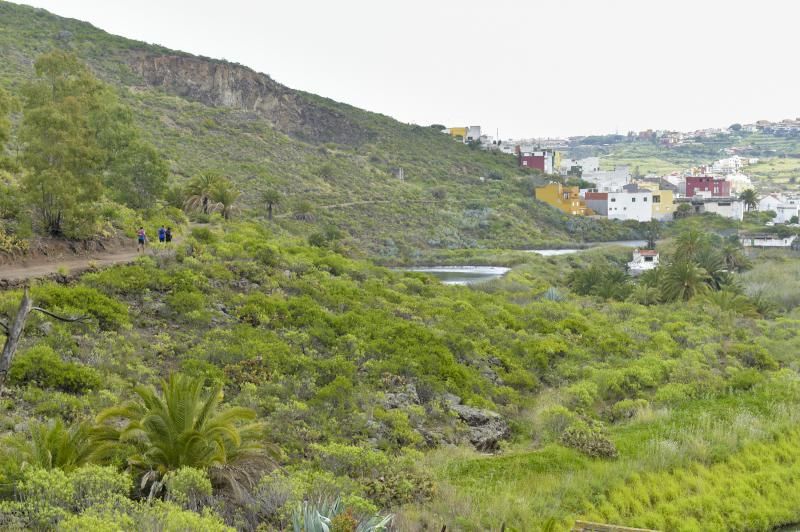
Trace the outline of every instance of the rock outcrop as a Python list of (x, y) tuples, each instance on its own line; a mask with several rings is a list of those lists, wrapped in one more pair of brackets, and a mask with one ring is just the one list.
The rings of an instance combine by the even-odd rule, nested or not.
[(448, 406), (469, 428), (469, 440), (476, 449), (485, 452), (495, 452), (499, 450), (500, 442), (510, 437), (510, 428), (506, 420), (499, 414), (489, 410), (476, 408), (461, 404), (461, 398), (447, 393), (443, 400)]
[(348, 119), (344, 114), (313, 101), (301, 93), (279, 84), (267, 76), (240, 65), (199, 57), (179, 55), (134, 55), (130, 60), (131, 69), (139, 76), (145, 86), (159, 89), (186, 99), (217, 107), (223, 106), (254, 113), (268, 120), (277, 130), (302, 140), (313, 142), (335, 142), (345, 144), (356, 144), (366, 141), (372, 136), (370, 131)]

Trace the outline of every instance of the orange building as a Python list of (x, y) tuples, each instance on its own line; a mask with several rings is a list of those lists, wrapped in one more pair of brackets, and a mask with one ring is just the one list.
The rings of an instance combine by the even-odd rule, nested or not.
[(556, 182), (552, 182), (547, 185), (535, 188), (535, 196), (537, 200), (542, 201), (567, 213), (568, 214), (580, 216), (592, 215), (594, 212), (586, 206), (586, 202), (579, 196), (579, 188), (576, 186), (568, 187)]

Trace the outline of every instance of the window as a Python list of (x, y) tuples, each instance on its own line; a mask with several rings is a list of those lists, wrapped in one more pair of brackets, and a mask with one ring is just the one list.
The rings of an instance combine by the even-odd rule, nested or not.
[(647, 202), (648, 198), (647, 197), (643, 197), (643, 202)]
[(632, 197), (631, 200), (632, 203), (635, 203), (636, 202), (636, 198), (634, 197)]
[(654, 196), (653, 197), (653, 203), (660, 203), (660, 196), (656, 195)]
[(612, 202), (616, 202), (616, 198), (611, 198), (610, 201)]

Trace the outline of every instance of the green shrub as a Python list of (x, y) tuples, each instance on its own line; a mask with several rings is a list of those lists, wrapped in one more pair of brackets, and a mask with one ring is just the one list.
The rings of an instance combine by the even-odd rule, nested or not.
[(575, 449), (584, 454), (591, 457), (606, 458), (616, 458), (618, 454), (616, 447), (598, 428), (591, 427), (585, 423), (579, 422), (567, 428), (562, 434), (559, 441), (566, 446)]
[(9, 381), (18, 384), (26, 384), (31, 383), (43, 388), (56, 389), (73, 393), (85, 392), (97, 388), (101, 382), (101, 378), (97, 371), (92, 368), (68, 362), (64, 362), (51, 347), (43, 345), (39, 345), (28, 350), (17, 356), (12, 365), (8, 375)]
[(649, 404), (647, 400), (643, 399), (624, 399), (614, 404), (611, 408), (611, 417), (613, 421), (627, 420), (632, 418), (640, 411), (646, 408)]
[(205, 471), (191, 467), (183, 467), (166, 475), (167, 498), (182, 507), (193, 511), (197, 511), (206, 505), (210, 499), (212, 494), (212, 487), (210, 479)]
[(80, 510), (105, 502), (114, 496), (128, 496), (133, 486), (132, 479), (128, 473), (120, 473), (115, 468), (108, 466), (104, 467), (96, 465), (86, 465), (75, 470), (69, 474), (69, 480), (73, 489), (74, 502), (73, 506)]

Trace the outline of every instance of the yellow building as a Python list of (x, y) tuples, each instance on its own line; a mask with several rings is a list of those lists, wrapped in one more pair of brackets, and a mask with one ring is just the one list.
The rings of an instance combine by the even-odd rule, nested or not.
[(672, 190), (662, 190), (658, 189), (652, 192), (652, 217), (656, 220), (670, 220), (672, 219), (677, 206), (674, 202), (674, 195)]
[(468, 128), (466, 127), (453, 127), (447, 129), (446, 132), (455, 138), (460, 138), (461, 141), (467, 138)]
[(535, 196), (537, 200), (544, 202), (565, 212), (568, 214), (581, 216), (594, 214), (592, 210), (587, 207), (585, 201), (579, 196), (579, 190), (578, 186), (566, 187), (558, 183), (554, 182), (542, 187), (535, 188)]
[(659, 189), (658, 183), (645, 181), (638, 181), (637, 186), (641, 189), (650, 190), (652, 193), (652, 218), (656, 220), (670, 220), (672, 219), (677, 206), (674, 202), (674, 195), (673, 191)]

